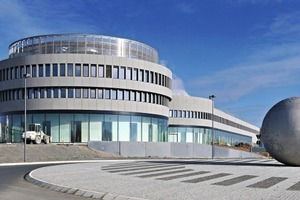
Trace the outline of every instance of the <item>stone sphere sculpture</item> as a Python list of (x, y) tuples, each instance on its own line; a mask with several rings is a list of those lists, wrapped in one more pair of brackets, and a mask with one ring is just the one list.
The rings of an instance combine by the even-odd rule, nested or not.
[(261, 133), (261, 139), (268, 153), (274, 158), (278, 161), (287, 165), (300, 166), (300, 97), (293, 97), (281, 101), (272, 107), (268, 112), (264, 118), (260, 133)]

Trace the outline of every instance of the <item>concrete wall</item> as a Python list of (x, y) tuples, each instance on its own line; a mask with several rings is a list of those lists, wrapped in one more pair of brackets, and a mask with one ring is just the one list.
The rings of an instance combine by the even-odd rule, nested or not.
[[(208, 145), (192, 143), (173, 143), (151, 142), (119, 142), (97, 141), (89, 141), (88, 144), (89, 147), (100, 151), (110, 152), (119, 154), (125, 157), (141, 157), (178, 158), (212, 158), (212, 146)], [(214, 158), (259, 158), (260, 156), (256, 154), (237, 150), (214, 146), (215, 154)]]

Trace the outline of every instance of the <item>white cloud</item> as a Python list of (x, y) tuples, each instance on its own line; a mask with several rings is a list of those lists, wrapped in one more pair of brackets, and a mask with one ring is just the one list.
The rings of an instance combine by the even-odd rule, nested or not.
[(237, 100), (245, 96), (258, 91), (270, 88), (283, 87), (300, 83), (299, 77), (300, 71), (300, 53), (296, 56), (286, 58), (279, 61), (274, 61), (264, 62), (256, 64), (251, 64), (243, 66), (239, 66), (225, 69), (203, 77), (199, 77), (190, 82), (191, 86), (198, 89), (198, 90), (203, 91), (213, 90), (215, 94), (222, 97), (222, 101), (228, 102)]
[(189, 82), (190, 86), (207, 94), (213, 91), (215, 95), (222, 96), (222, 102), (232, 102), (240, 99), (248, 95), (252, 95), (273, 88), (283, 88), (298, 85), (300, 85), (300, 81), (299, 77), (300, 71), (300, 42), (294, 39), (296, 38), (300, 39), (300, 12), (294, 12), (296, 13), (281, 14), (274, 18), (265, 30), (267, 31), (264, 37), (264, 41), (260, 44), (254, 46), (253, 50), (244, 61), (245, 64), (240, 64), (227, 68), (206, 76), (200, 76)]
[(167, 61), (162, 59), (162, 60), (159, 61), (161, 66), (162, 65), (165, 67), (167, 67), (168, 62)]
[(275, 36), (287, 34), (299, 33), (300, 31), (300, 22), (299, 24), (300, 18), (300, 11), (296, 11), (298, 12), (286, 13), (279, 15), (273, 19), (272, 23), (269, 27), (269, 30), (268, 35), (271, 36)]
[(173, 73), (172, 87), (173, 95), (189, 96), (189, 95), (186, 91), (185, 89), (183, 80), (174, 74)]

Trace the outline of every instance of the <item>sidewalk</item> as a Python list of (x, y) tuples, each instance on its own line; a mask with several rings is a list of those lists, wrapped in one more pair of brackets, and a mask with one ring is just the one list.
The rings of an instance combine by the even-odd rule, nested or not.
[(300, 179), (297, 175), (300, 171), (299, 167), (288, 167), (281, 164), (274, 160), (263, 159), (259, 160), (255, 159), (217, 159), (215, 160), (132, 160), (104, 161), (93, 163), (85, 163), (54, 166), (42, 168), (32, 171), (27, 178), (31, 182), (46, 188), (81, 196), (102, 199), (115, 199), (119, 200), (128, 199), (183, 199), (300, 199)]

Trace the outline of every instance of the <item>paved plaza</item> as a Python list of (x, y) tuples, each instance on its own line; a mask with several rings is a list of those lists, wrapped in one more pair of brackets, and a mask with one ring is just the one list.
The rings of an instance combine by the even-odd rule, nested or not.
[(157, 160), (151, 159), (149, 160), (130, 160), (104, 161), (88, 163), (61, 165), (42, 168), (35, 170), (30, 174), (30, 181), (41, 186), (63, 192), (71, 193), (88, 197), (108, 199), (133, 199), (137, 198), (144, 199), (246, 199), (300, 199), (300, 167), (292, 167), (286, 166), (272, 159), (212, 159), (175, 160), (171, 159)]

